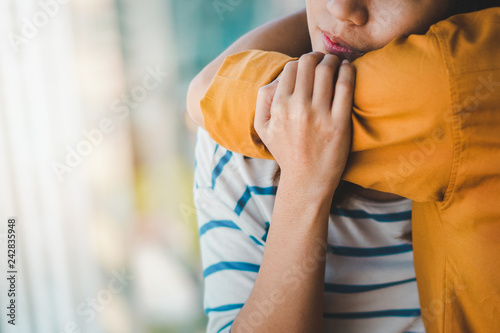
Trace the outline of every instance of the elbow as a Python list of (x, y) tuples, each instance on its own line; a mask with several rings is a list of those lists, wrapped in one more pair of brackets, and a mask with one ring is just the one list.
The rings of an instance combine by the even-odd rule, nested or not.
[(202, 73), (199, 73), (191, 82), (188, 88), (186, 105), (188, 114), (194, 123), (198, 126), (204, 128), (204, 122), (203, 115), (201, 110), (200, 103), (206, 92), (210, 83), (203, 77)]

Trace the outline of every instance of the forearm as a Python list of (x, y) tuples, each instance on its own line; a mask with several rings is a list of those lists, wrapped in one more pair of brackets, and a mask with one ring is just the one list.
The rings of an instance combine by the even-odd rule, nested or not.
[(195, 123), (203, 127), (203, 118), (199, 104), (206, 92), (210, 83), (227, 56), (250, 49), (255, 49), (269, 51), (275, 51), (292, 56), (299, 56), (311, 50), (310, 40), (307, 25), (306, 14), (305, 9), (298, 12), (270, 22), (249, 32), (240, 38), (202, 70), (192, 81), (189, 87), (187, 97), (187, 105), (188, 113)]
[[(262, 332), (322, 332), (325, 261), (329, 210), (334, 188), (318, 194), (316, 186), (307, 193), (307, 187), (297, 183), (297, 180), (284, 175), (279, 186), (263, 259), (252, 293), (233, 323), (231, 332)], [(263, 316), (262, 324), (257, 325), (256, 318)]]

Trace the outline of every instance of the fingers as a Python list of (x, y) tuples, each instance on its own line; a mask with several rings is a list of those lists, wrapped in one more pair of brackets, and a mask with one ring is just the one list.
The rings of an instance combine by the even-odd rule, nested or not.
[(335, 75), (339, 66), (339, 59), (336, 55), (326, 54), (322, 60), (316, 68), (315, 74), (313, 96), (312, 104), (317, 109), (330, 111), (331, 109), (333, 97)]
[(257, 97), (256, 106), (256, 110), (254, 122), (254, 127), (260, 136), (259, 131), (264, 128), (269, 121), (271, 116), (270, 112), (272, 103), (277, 89), (279, 85), (280, 79), (276, 79), (276, 80), (269, 84), (265, 86), (260, 88)]
[(282, 74), (279, 78), (279, 84), (275, 92), (275, 97), (278, 101), (281, 98), (289, 96), (294, 92), (296, 82), (298, 63), (298, 61), (291, 61), (286, 64), (283, 70)]
[(260, 88), (258, 92), (256, 103), (256, 110), (254, 122), (254, 128), (257, 130), (263, 127), (269, 120), (271, 116), (270, 113), (272, 102), (274, 98), (275, 93), (278, 86), (279, 80), (276, 80), (271, 83), (267, 85)]
[(299, 99), (306, 101), (312, 100), (313, 89), (314, 85), (315, 75), (315, 69), (324, 57), (324, 54), (319, 52), (314, 52), (303, 55), (299, 60), (299, 64), (297, 74), (297, 80), (295, 89), (294, 94), (296, 94)]
[(350, 122), (353, 100), (355, 77), (355, 68), (348, 62), (344, 61), (340, 67), (337, 81), (335, 85), (335, 90), (332, 108), (332, 117), (334, 121), (343, 124), (346, 122)]

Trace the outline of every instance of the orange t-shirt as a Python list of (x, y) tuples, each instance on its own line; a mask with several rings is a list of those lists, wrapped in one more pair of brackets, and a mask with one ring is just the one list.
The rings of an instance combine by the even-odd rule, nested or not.
[[(400, 195), (413, 200), (413, 234), (414, 256), (423, 319), (428, 332), (500, 332), (500, 7), (478, 12), (454, 16), (431, 27), (427, 34), (397, 38), (382, 49), (368, 53), (354, 62), (357, 72), (353, 113), (353, 145), (343, 179), (364, 187)], [(201, 103), (206, 129), (215, 141), (233, 151), (257, 158), (272, 158), (253, 128), (257, 90), (276, 78), (290, 57), (279, 53), (251, 50), (228, 57), (218, 72)]]

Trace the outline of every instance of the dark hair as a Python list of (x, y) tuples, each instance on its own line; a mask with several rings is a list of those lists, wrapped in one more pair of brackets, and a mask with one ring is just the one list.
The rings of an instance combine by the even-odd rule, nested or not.
[(494, 7), (500, 7), (500, 0), (475, 0), (477, 1), (469, 0), (454, 0), (452, 11), (451, 15), (453, 15), (472, 12), (481, 10)]

